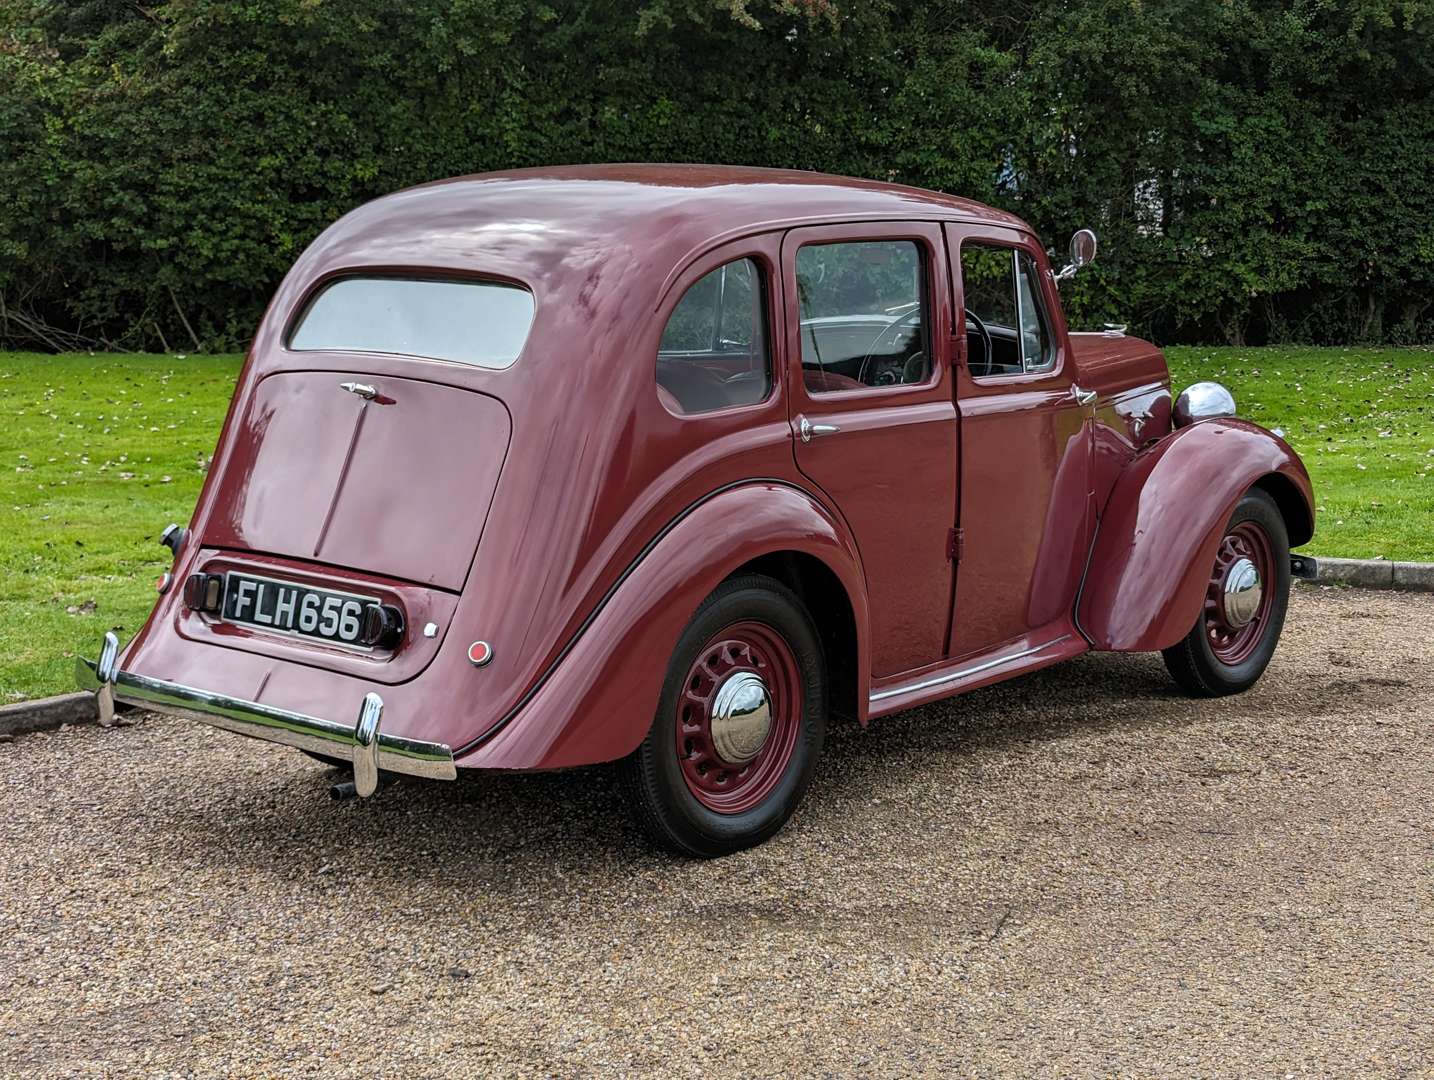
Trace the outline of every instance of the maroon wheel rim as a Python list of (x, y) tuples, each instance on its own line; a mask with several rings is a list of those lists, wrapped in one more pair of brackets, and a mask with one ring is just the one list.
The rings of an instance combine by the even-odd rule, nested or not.
[[(1224, 536), (1219, 546), (1205, 601), (1205, 633), (1214, 657), (1227, 666), (1237, 665), (1248, 659), (1262, 641), (1269, 619), (1275, 582), (1273, 548), (1267, 532), (1253, 520), (1239, 523)], [(1247, 622), (1239, 623), (1229, 617), (1226, 608), (1226, 588), (1231, 576), (1244, 561), (1249, 561), (1258, 575), (1261, 591), (1258, 605)]]
[[(689, 669), (677, 700), (675, 719), (676, 753), (688, 791), (707, 809), (724, 814), (739, 814), (758, 806), (779, 785), (793, 758), (801, 726), (803, 691), (799, 666), (791, 647), (775, 629), (753, 620), (730, 625), (707, 640)], [(746, 672), (761, 678), (769, 704), (770, 725), (758, 751), (746, 761), (731, 761), (719, 754), (713, 724), (719, 689), (732, 678)]]

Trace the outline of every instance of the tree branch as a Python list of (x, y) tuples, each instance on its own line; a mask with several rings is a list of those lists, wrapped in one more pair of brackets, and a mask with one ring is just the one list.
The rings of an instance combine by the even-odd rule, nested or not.
[(193, 343), (195, 352), (202, 352), (202, 348), (201, 343), (179, 305), (176, 295), (172, 287), (166, 286), (176, 311), (184, 327), (188, 333)]

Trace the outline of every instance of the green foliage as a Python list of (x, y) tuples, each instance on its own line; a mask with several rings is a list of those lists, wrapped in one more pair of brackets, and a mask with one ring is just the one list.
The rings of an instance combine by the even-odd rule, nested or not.
[(1021, 6), (987, 0), (545, 0), (409, 0), (170, 0), (150, 5), (109, 0), (11, 0), (0, 7), (0, 339), (56, 348), (84, 345), (200, 351), (242, 345), (287, 266), (327, 223), (371, 197), (415, 183), (466, 172), (578, 161), (710, 161), (816, 169), (904, 182), (976, 197), (1017, 211), (1057, 248), (1077, 225), (1100, 232), (1103, 257), (1066, 289), (1073, 323), (1124, 322), (1164, 340), (1429, 341), (1434, 331), (1434, 14), (1419, 0), (1035, 0)]

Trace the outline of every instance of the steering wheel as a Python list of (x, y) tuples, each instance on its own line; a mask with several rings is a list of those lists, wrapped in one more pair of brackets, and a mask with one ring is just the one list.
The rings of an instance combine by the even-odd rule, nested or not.
[(984, 345), (984, 357), (981, 370), (977, 370), (970, 363), (968, 354), (968, 367), (973, 376), (979, 377), (990, 375), (993, 364), (993, 343), (990, 333), (983, 321), (968, 308), (963, 308), (968, 323), (967, 332), (968, 339), (972, 331), (970, 324), (974, 325), (981, 338)]
[[(923, 313), (923, 307), (919, 305), (909, 312), (893, 321), (881, 330), (873, 340), (861, 362), (858, 375), (858, 381), (864, 385), (874, 385), (867, 380), (868, 369), (872, 362), (873, 357), (884, 338), (907, 323), (920, 319)], [(903, 378), (905, 366), (908, 361), (902, 360)]]

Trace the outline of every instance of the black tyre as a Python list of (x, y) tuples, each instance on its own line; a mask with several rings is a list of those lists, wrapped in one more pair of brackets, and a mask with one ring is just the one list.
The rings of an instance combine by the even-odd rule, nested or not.
[(1288, 534), (1275, 500), (1259, 489), (1251, 489), (1241, 500), (1226, 527), (1207, 586), (1202, 611), (1187, 636), (1162, 654), (1173, 679), (1189, 694), (1206, 698), (1243, 692), (1258, 681), (1271, 660), (1279, 640), (1287, 610), (1291, 576)]
[(775, 834), (794, 812), (808, 785), (824, 740), (827, 703), (824, 659), (816, 629), (796, 595), (782, 583), (758, 574), (727, 580), (702, 603), (677, 642), (650, 731), (638, 750), (623, 763), (623, 773), (636, 819), (657, 846), (690, 857), (717, 857), (760, 843)]

